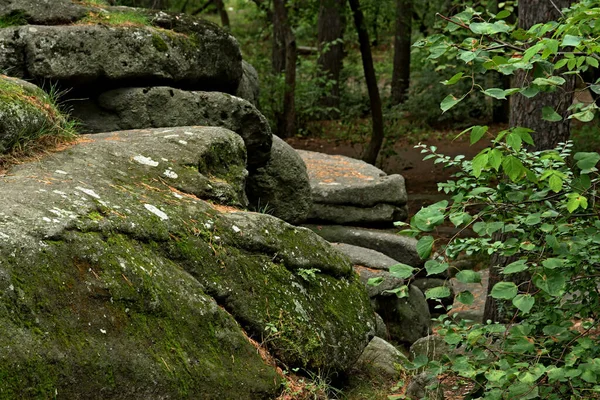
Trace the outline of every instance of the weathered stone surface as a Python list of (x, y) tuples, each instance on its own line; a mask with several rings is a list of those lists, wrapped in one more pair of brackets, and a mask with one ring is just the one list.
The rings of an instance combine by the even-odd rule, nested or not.
[(389, 377), (397, 377), (401, 368), (401, 364), (407, 361), (407, 358), (397, 349), (391, 344), (379, 337), (375, 336), (364, 350), (357, 363), (357, 366), (362, 369), (367, 370), (370, 374)]
[(12, 76), (25, 77), (38, 81), (48, 80), (57, 81), (66, 86), (78, 87), (105, 86), (156, 84), (171, 84), (192, 89), (218, 90), (233, 93), (237, 88), (242, 75), (241, 56), (238, 44), (231, 36), (217, 28), (205, 24), (203, 33), (186, 34), (166, 31), (147, 26), (113, 26), (91, 25), (41, 26), (37, 25), (0, 29), (0, 41), (3, 45), (0, 54), (0, 70), (7, 70)]
[(375, 324), (376, 322), (375, 331), (375, 336), (386, 339), (389, 338), (389, 333), (386, 325), (384, 320), (383, 319), (380, 315), (376, 313), (375, 316)]
[(368, 208), (362, 207), (343, 205), (314, 203), (309, 216), (309, 220), (337, 224), (352, 224), (359, 225), (382, 224), (397, 221), (404, 221), (407, 217), (407, 211), (406, 207), (400, 207), (393, 205), (380, 203)]
[(389, 270), (390, 267), (399, 263), (395, 260), (377, 251), (363, 247), (342, 243), (332, 243), (333, 246), (339, 251), (346, 255), (350, 260), (352, 264), (362, 266), (373, 269), (384, 270)]
[[(351, 366), (363, 350), (374, 327), (374, 315), (367, 296), (345, 258), (308, 230), (289, 226), (271, 216), (241, 212), (200, 199), (222, 197), (227, 204), (241, 203), (240, 180), (244, 175), (243, 143), (237, 134), (218, 128), (189, 127), (108, 133), (89, 136), (76, 145), (35, 162), (16, 166), (0, 179), (3, 207), (0, 213), (0, 353), (0, 397), (17, 398), (31, 392), (39, 397), (92, 398), (115, 399), (148, 398), (184, 398), (231, 399), (275, 398), (280, 387), (274, 368), (265, 365), (243, 334), (238, 322), (249, 335), (262, 342), (267, 326), (276, 326), (279, 334), (264, 341), (273, 354), (290, 367), (339, 371)], [(302, 267), (319, 269), (309, 281), (300, 274)]]
[[(366, 268), (362, 266), (355, 266), (354, 269), (360, 276), (360, 280), (365, 286), (369, 297), (373, 298), (379, 296), (396, 296), (395, 294), (389, 293), (383, 293), (385, 292), (399, 287), (403, 285), (404, 281), (391, 275), (390, 273), (384, 270), (377, 270)], [(379, 278), (383, 279), (379, 285), (369, 285), (368, 281), (373, 278)]]
[(294, 149), (277, 136), (273, 136), (273, 144), (271, 149), (270, 158), (266, 165), (255, 170), (248, 179), (246, 189), (250, 202), (257, 209), (265, 208), (267, 212), (289, 223), (296, 224), (303, 222), (307, 219), (312, 204), (311, 197), (311, 190), (305, 164)]
[(367, 248), (378, 251), (399, 262), (416, 267), (423, 265), (424, 261), (420, 259), (416, 250), (416, 241), (415, 239), (391, 233), (369, 229), (332, 225), (305, 225), (325, 239), (331, 242), (339, 242)]
[(74, 22), (84, 17), (88, 14), (88, 8), (74, 3), (70, 0), (0, 0), (0, 18), (8, 18), (18, 16), (30, 24), (46, 25), (65, 24)]
[(415, 286), (409, 285), (408, 298), (398, 298), (395, 296), (377, 296), (375, 299), (375, 309), (377, 313), (381, 315), (387, 326), (390, 333), (390, 337), (399, 342), (410, 345), (420, 338), (426, 336), (430, 333), (430, 328), (431, 318), (425, 297), (421, 291)]
[(412, 377), (406, 391), (407, 398), (414, 400), (428, 399), (431, 400), (444, 400), (444, 394), (437, 378), (435, 375), (429, 375), (425, 371)]
[(85, 131), (92, 132), (111, 130), (198, 125), (223, 127), (238, 133), (244, 140), (248, 154), (248, 167), (252, 169), (265, 165), (269, 158), (272, 141), (272, 134), (267, 120), (252, 104), (240, 98), (223, 93), (209, 92), (185, 91), (168, 87), (150, 87), (146, 88), (125, 88), (112, 90), (99, 95), (98, 102), (100, 109), (89, 103), (81, 107), (75, 102), (73, 115), (83, 121)]
[(40, 88), (28, 82), (0, 74), (0, 153), (4, 153), (17, 145), (21, 145), (42, 135), (56, 135), (60, 133), (66, 123), (65, 119), (55, 107), (46, 93)]
[(362, 161), (343, 156), (335, 156), (314, 152), (298, 150), (300, 155), (307, 165), (313, 193), (313, 201), (316, 203), (346, 205), (353, 205), (365, 208), (374, 206), (381, 203), (392, 205), (402, 206), (406, 204), (407, 200), (404, 178), (399, 175), (387, 175), (379, 169)]
[(259, 97), (260, 91), (259, 78), (258, 74), (256, 70), (252, 65), (245, 61), (242, 61), (243, 71), (243, 75), (235, 95), (248, 101), (254, 105), (254, 106), (258, 107)]
[(444, 356), (449, 354), (450, 348), (441, 336), (437, 335), (428, 335), (428, 336), (421, 338), (414, 342), (410, 348), (410, 357), (413, 359), (421, 355), (426, 356), (430, 360), (441, 361)]

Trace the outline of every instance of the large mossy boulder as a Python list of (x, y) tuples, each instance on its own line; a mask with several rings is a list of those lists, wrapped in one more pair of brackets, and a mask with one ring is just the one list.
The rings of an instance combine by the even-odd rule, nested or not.
[[(89, 90), (111, 87), (165, 84), (192, 89), (213, 90), (235, 93), (243, 74), (241, 53), (237, 41), (230, 35), (215, 25), (195, 18), (173, 16), (163, 13), (152, 20), (153, 13), (135, 9), (117, 9), (90, 9), (86, 17), (69, 25), (55, 25), (51, 26), (31, 25), (17, 26), (0, 29), (0, 70), (8, 71), (12, 76), (23, 77), (40, 82), (47, 80), (60, 83), (64, 87)], [(161, 17), (165, 24), (170, 24), (168, 30), (160, 26)], [(34, 12), (20, 11), (27, 16)], [(120, 22), (110, 24), (111, 18)]]
[(169, 87), (145, 87), (143, 88), (121, 88), (102, 93), (95, 102), (75, 104), (73, 115), (82, 121), (84, 132), (102, 132), (114, 130), (199, 125), (224, 127), (237, 133), (244, 139), (248, 155), (248, 168), (254, 169), (266, 164), (271, 150), (272, 134), (268, 121), (252, 104), (245, 100), (225, 93), (216, 92), (186, 91)]
[(62, 115), (50, 97), (40, 88), (28, 82), (0, 74), (0, 154), (5, 153), (15, 147), (21, 147), (27, 143), (44, 135), (55, 136), (68, 136), (71, 132), (67, 119)]
[(0, 398), (37, 397), (125, 399), (140, 398), (275, 399), (280, 384), (274, 368), (264, 363), (244, 333), (263, 344), (285, 365), (313, 370), (342, 371), (351, 366), (367, 344), (375, 323), (368, 297), (346, 258), (309, 230), (295, 227), (269, 215), (244, 212), (223, 204), (244, 204), (243, 181), (246, 175), (243, 142), (237, 134), (220, 128), (187, 127), (106, 133), (85, 138), (80, 143), (35, 162), (18, 165), (0, 179), (3, 206), (0, 216), (0, 387)]

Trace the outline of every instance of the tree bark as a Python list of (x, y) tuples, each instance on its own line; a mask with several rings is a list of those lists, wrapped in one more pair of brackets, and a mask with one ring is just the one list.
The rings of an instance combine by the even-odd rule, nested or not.
[[(340, 102), (340, 75), (343, 64), (344, 50), (342, 40), (345, 27), (345, 20), (343, 12), (343, 8), (345, 0), (321, 0), (318, 19), (318, 38), (320, 55), (317, 62), (320, 70), (328, 80), (334, 81), (330, 92), (320, 99), (320, 104), (323, 108), (328, 109), (334, 108), (339, 110)], [(328, 111), (325, 116), (335, 119), (339, 117), (339, 111)]]
[[(569, 138), (569, 121), (566, 117), (568, 108), (572, 103), (572, 95), (574, 88), (574, 79), (564, 76), (567, 81), (564, 86), (554, 92), (542, 93), (530, 99), (518, 94), (511, 98), (510, 127), (522, 126), (534, 130), (533, 138), (535, 143), (533, 150), (549, 149), (555, 147), (557, 143), (565, 141)], [(558, 19), (560, 14), (556, 7), (561, 8), (569, 6), (571, 0), (527, 0), (519, 3), (518, 14), (518, 27), (524, 29), (528, 29), (535, 24)], [(515, 258), (498, 255), (494, 255), (491, 261), (488, 294), (484, 311), (483, 320), (501, 321), (510, 317), (505, 313), (499, 313), (496, 301), (489, 295), (494, 285), (501, 280), (500, 273), (506, 265), (512, 262)], [(563, 116), (563, 120), (558, 122), (550, 122), (542, 119), (542, 110), (543, 106), (550, 106), (559, 114)], [(533, 73), (519, 72), (514, 77), (516, 86), (522, 86), (528, 81), (533, 79)], [(521, 275), (510, 279), (517, 284), (527, 281), (529, 277)], [(499, 235), (496, 240), (505, 241), (508, 235)]]
[(364, 16), (361, 10), (359, 0), (348, 0), (352, 11), (355, 25), (358, 35), (364, 72), (368, 90), (370, 101), (373, 129), (371, 139), (363, 156), (364, 161), (374, 165), (377, 159), (377, 157), (383, 143), (384, 133), (382, 107), (372, 56), (368, 32), (365, 25)]
[(289, 23), (285, 0), (274, 0), (274, 13), (275, 17), (281, 25), (281, 29), (284, 39), (284, 59), (285, 83), (283, 105), (283, 113), (278, 118), (278, 135), (284, 138), (294, 136), (296, 132), (295, 88), (296, 84), (296, 72), (297, 52), (295, 39)]
[(394, 45), (394, 61), (391, 88), (391, 100), (394, 105), (403, 103), (406, 99), (410, 80), (410, 67), (412, 24), (412, 0), (397, 0), (396, 31)]
[(214, 3), (220, 16), (222, 26), (228, 29), (230, 28), (230, 23), (228, 15), (224, 5), (223, 0), (214, 0)]
[(273, 6), (275, 11), (272, 14), (273, 30), (272, 53), (272, 66), (274, 74), (279, 74), (285, 72), (286, 58), (286, 35), (287, 15), (287, 11), (285, 7), (286, 0), (274, 0)]

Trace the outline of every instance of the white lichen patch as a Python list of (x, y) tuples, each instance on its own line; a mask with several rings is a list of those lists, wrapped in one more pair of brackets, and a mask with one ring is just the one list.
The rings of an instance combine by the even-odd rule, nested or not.
[(150, 204), (144, 204), (144, 207), (149, 211), (157, 216), (161, 219), (163, 220), (167, 220), (169, 219), (168, 215), (159, 209), (155, 206)]
[(192, 136), (190, 135), (194, 135), (194, 133), (189, 131), (185, 131), (184, 134)]
[(172, 192), (172, 195), (177, 198), (179, 199), (183, 199), (183, 196), (175, 192)]
[(159, 165), (159, 161), (155, 161), (148, 157), (146, 157), (142, 155), (138, 155), (132, 158), (139, 163), (143, 165), (147, 165), (150, 166), (155, 167)]
[(178, 177), (177, 173), (169, 168), (170, 169), (165, 170), (163, 174), (164, 176), (169, 178), (174, 179), (178, 178)]
[(166, 133), (173, 132), (173, 130), (171, 129), (167, 130), (164, 130), (160, 132), (162, 133)]
[(177, 142), (183, 145), (187, 145), (188, 143), (188, 142), (184, 140), (180, 140)]
[(92, 190), (90, 189), (83, 188), (78, 186), (76, 189), (88, 195), (97, 199), (100, 199), (100, 196)]
[(0, 239), (2, 239), (6, 240), (10, 238), (8, 235), (2, 232), (0, 232)]
[(171, 135), (167, 135), (163, 137), (165, 138), (172, 138), (179, 137), (179, 135), (177, 134), (173, 134)]
[(53, 193), (63, 196), (63, 197), (66, 196), (66, 193), (58, 190), (53, 190)]
[(233, 224), (232, 229), (235, 233), (237, 233), (241, 232), (241, 229), (235, 225), (234, 226)]

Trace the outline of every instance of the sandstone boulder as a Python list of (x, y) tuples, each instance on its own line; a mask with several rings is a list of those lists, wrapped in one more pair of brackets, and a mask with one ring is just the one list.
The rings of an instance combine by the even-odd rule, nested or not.
[(374, 328), (374, 314), (368, 298), (346, 258), (309, 230), (289, 225), (271, 216), (244, 212), (222, 204), (239, 205), (243, 203), (244, 147), (240, 136), (221, 128), (186, 127), (125, 131), (88, 136), (75, 145), (34, 162), (17, 165), (0, 179), (3, 207), (0, 213), (0, 326), (0, 398), (45, 397), (122, 399), (129, 398), (224, 398), (255, 399), (276, 398), (281, 385), (274, 368), (263, 361), (244, 333), (264, 345), (286, 365), (311, 370), (343, 371), (355, 363)]

